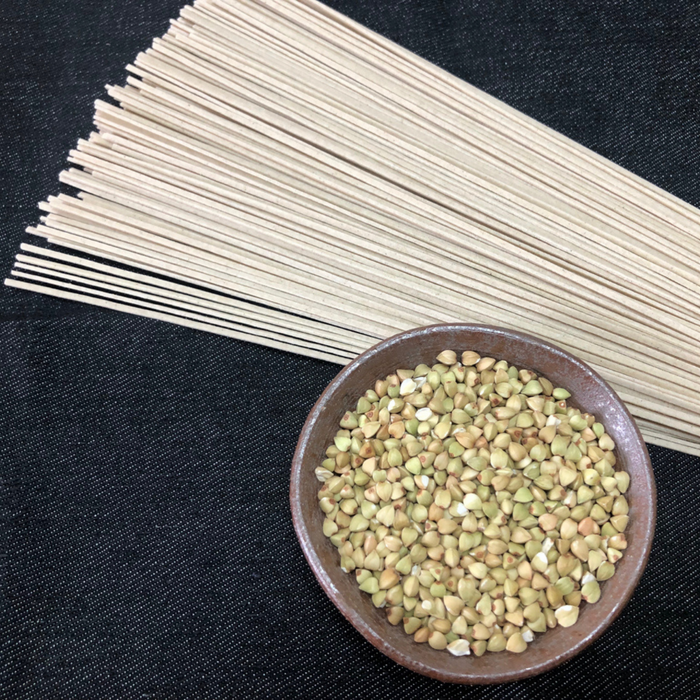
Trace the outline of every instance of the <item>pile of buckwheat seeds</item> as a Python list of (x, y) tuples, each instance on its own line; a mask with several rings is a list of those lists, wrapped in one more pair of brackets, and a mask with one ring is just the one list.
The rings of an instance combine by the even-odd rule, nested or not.
[(339, 429), (315, 475), (323, 484), (317, 495), (325, 517), (322, 530), (339, 552), (342, 570), (354, 574), (361, 590), (369, 594), (375, 607), (385, 609), (389, 624), (400, 625), (416, 641), (458, 656), (504, 651), (523, 653), (539, 632), (576, 623), (582, 602), (597, 603), (601, 594), (600, 583), (611, 578), (626, 546), (628, 473), (616, 470), (615, 444), (596, 417), (567, 405), (570, 393), (534, 373), (467, 350), (458, 361), (455, 351), (441, 352), (435, 365), (400, 370), (374, 384), (342, 418)]

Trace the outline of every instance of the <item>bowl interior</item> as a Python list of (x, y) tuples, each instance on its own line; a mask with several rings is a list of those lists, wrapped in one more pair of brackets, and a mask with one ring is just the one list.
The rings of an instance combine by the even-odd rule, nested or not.
[[(627, 603), (648, 559), (655, 519), (655, 485), (646, 447), (632, 417), (612, 389), (589, 367), (566, 352), (536, 338), (508, 330), (472, 325), (431, 326), (401, 334), (376, 345), (343, 369), (314, 406), (303, 429), (293, 461), (290, 494), (295, 529), (308, 562), (327, 594), (349, 621), (377, 648), (409, 669), (446, 681), (468, 683), (504, 682), (537, 674), (571, 657), (601, 634)], [(434, 365), (437, 354), (444, 349), (473, 350), (543, 374), (557, 386), (568, 388), (577, 407), (598, 416), (617, 445), (618, 464), (630, 473), (631, 483), (627, 496), (630, 506), (630, 521), (626, 533), (629, 544), (616, 568), (615, 576), (602, 585), (602, 596), (597, 604), (583, 605), (578, 622), (571, 628), (558, 627), (538, 636), (524, 654), (488, 653), (481, 657), (452, 657), (448, 652), (432, 650), (427, 644), (415, 644), (402, 627), (389, 625), (383, 610), (374, 609), (369, 596), (360, 591), (353, 575), (341, 572), (338, 553), (321, 531), (323, 519), (316, 494), (320, 486), (314, 474), (338, 428), (339, 419), (375, 381), (400, 368), (411, 368), (423, 362)]]

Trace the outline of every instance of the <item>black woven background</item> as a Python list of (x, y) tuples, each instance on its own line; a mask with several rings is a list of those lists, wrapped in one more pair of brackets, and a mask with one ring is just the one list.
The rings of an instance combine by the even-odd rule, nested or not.
[[(662, 449), (651, 449), (659, 490), (658, 530), (649, 566), (629, 606), (611, 629), (581, 656), (539, 678), (502, 687), (466, 688), (442, 685), (396, 666), (361, 638), (327, 600), (308, 569), (294, 537), (287, 500), (290, 457), (305, 416), (337, 367), (189, 330), (2, 288), (0, 310), (0, 441), (2, 588), (2, 697), (79, 700), (133, 698), (460, 698), (700, 697), (700, 583), (698, 460)], [(573, 2), (569, 0), (334, 0), (333, 6), (692, 203), (700, 204), (698, 166), (700, 113), (698, 89), (700, 10), (697, 2)], [(103, 95), (103, 84), (124, 81), (124, 67), (179, 10), (180, 0), (6, 0), (0, 3), (0, 232), (0, 273), (5, 277), (26, 225), (37, 221), (36, 202), (55, 191), (68, 149), (91, 130), (92, 100)]]

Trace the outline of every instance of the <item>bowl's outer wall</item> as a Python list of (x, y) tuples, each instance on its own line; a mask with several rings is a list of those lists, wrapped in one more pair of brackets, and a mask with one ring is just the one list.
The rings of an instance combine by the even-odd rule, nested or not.
[[(601, 634), (627, 603), (648, 560), (655, 522), (655, 487), (650, 461), (643, 439), (626, 407), (605, 381), (584, 363), (564, 351), (534, 337), (508, 330), (468, 324), (450, 324), (413, 330), (381, 342), (341, 370), (313, 408), (302, 431), (293, 461), (290, 494), (294, 524), (302, 549), (320, 584), (342, 613), (372, 644), (403, 666), (443, 681), (470, 683), (502, 682), (527, 677), (548, 669), (572, 657)], [(502, 653), (457, 658), (430, 648), (427, 644), (415, 644), (401, 626), (390, 626), (383, 610), (374, 609), (369, 596), (360, 591), (353, 576), (340, 571), (338, 552), (322, 534), (322, 517), (316, 494), (320, 487), (313, 470), (321, 464), (337, 430), (339, 419), (375, 381), (401, 368), (410, 368), (422, 363), (433, 364), (438, 353), (447, 348), (460, 352), (468, 349), (509, 362), (521, 368), (531, 369), (570, 391), (577, 406), (601, 419), (615, 442), (619, 467), (628, 471), (632, 481), (627, 497), (630, 504), (630, 522), (626, 532), (629, 544), (613, 578), (603, 585), (601, 599), (596, 605), (583, 605), (579, 620), (571, 629), (558, 627), (538, 636), (523, 654)]]

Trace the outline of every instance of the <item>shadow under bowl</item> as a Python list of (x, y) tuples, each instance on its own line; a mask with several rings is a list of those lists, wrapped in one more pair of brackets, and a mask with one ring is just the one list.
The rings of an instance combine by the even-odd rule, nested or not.
[[(297, 445), (291, 469), (290, 501), (295, 531), (309, 565), (327, 595), (346, 618), (375, 647), (401, 665), (441, 681), (463, 683), (495, 683), (521, 679), (541, 673), (573, 657), (602, 634), (626, 605), (647, 563), (653, 536), (656, 511), (655, 483), (647, 449), (632, 416), (610, 386), (584, 362), (543, 340), (515, 331), (473, 324), (451, 324), (417, 328), (381, 342), (344, 367), (323, 393), (308, 416)], [(630, 473), (631, 483), (626, 495), (630, 506), (630, 519), (626, 533), (628, 545), (612, 579), (602, 584), (602, 596), (597, 604), (583, 604), (577, 623), (569, 628), (558, 627), (538, 636), (523, 654), (487, 653), (481, 657), (457, 657), (414, 642), (401, 625), (390, 625), (383, 610), (374, 608), (370, 596), (360, 591), (353, 575), (344, 573), (340, 568), (338, 551), (322, 533), (323, 514), (318, 506), (317, 493), (320, 487), (313, 470), (324, 460), (326, 447), (332, 443), (342, 414), (355, 406), (359, 397), (379, 379), (401, 368), (412, 368), (423, 362), (431, 366), (443, 349), (471, 350), (532, 370), (572, 393), (571, 403), (583, 411), (595, 414), (615, 441), (618, 466)]]

